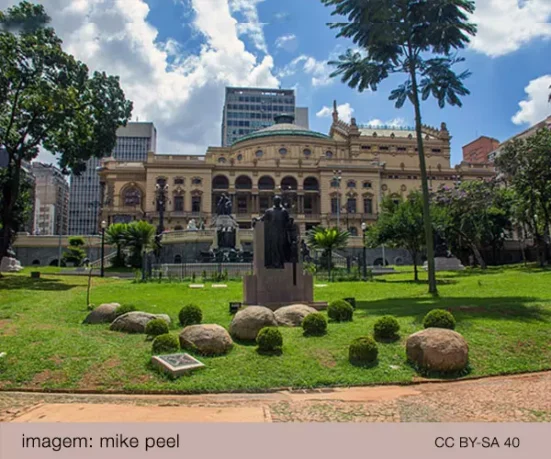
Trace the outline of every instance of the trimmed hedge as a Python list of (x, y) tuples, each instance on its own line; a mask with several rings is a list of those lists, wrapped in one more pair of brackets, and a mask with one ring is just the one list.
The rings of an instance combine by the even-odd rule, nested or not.
[(115, 317), (116, 318), (120, 316), (130, 312), (134, 312), (137, 310), (135, 306), (131, 304), (124, 304), (115, 309), (114, 315)]
[(350, 344), (349, 349), (349, 361), (354, 364), (364, 365), (373, 363), (377, 360), (378, 354), (378, 348), (376, 342), (370, 337), (361, 337), (356, 339)]
[(304, 318), (302, 323), (302, 327), (304, 331), (304, 335), (309, 336), (320, 336), (325, 334), (327, 330), (327, 320), (323, 314), (318, 312), (309, 314)]
[(259, 350), (265, 352), (273, 352), (281, 349), (283, 342), (283, 338), (281, 332), (277, 328), (273, 327), (265, 327), (260, 330), (257, 336), (256, 340)]
[(165, 334), (169, 332), (168, 324), (162, 319), (151, 319), (146, 325), (145, 329), (145, 333), (147, 336), (154, 337)]
[(184, 327), (191, 325), (201, 324), (202, 320), (202, 311), (197, 305), (193, 304), (189, 304), (184, 306), (179, 313), (179, 320), (180, 324)]
[(387, 315), (380, 318), (375, 322), (374, 327), (374, 337), (377, 339), (386, 339), (390, 340), (398, 338), (398, 334), (400, 326), (396, 318), (392, 316)]
[(448, 311), (441, 309), (434, 309), (427, 313), (423, 320), (423, 324), (424, 328), (441, 328), (454, 330), (456, 323), (454, 316)]
[(152, 354), (162, 354), (167, 353), (178, 352), (180, 349), (179, 341), (177, 337), (173, 335), (167, 333), (162, 335), (157, 336), (153, 341), (152, 346)]
[(336, 300), (329, 303), (327, 310), (329, 318), (334, 321), (339, 322), (343, 322), (352, 321), (353, 317), (354, 310), (351, 304), (343, 300)]

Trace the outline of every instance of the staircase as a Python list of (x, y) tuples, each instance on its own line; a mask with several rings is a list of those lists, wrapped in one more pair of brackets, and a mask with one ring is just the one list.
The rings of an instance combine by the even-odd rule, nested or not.
[[(103, 257), (104, 263), (104, 267), (106, 268), (111, 266), (112, 265), (112, 261), (116, 256), (116, 251), (107, 255)], [(93, 261), (88, 265), (92, 268), (100, 268), (101, 266), (101, 259), (102, 261), (101, 257), (100, 259)]]

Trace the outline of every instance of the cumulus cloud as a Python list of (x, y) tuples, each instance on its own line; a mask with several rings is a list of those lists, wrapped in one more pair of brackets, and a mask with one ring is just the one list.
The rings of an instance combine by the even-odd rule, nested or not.
[(526, 99), (519, 102), (519, 110), (512, 118), (513, 123), (518, 125), (527, 124), (533, 125), (541, 121), (551, 114), (551, 105), (549, 102), (549, 97), (551, 82), (551, 74), (545, 75), (533, 80), (525, 87)]
[(232, 13), (241, 13), (246, 21), (238, 23), (237, 28), (239, 35), (247, 35), (252, 41), (257, 49), (265, 53), (268, 52), (264, 36), (263, 29), (264, 24), (260, 22), (257, 8), (257, 4), (265, 0), (229, 0), (230, 9)]
[(375, 127), (381, 126), (398, 127), (402, 127), (406, 126), (406, 121), (402, 118), (395, 118), (387, 121), (383, 121), (379, 119), (372, 119), (365, 123), (367, 125)]
[[(339, 115), (339, 119), (340, 119), (346, 122), (350, 122), (354, 110), (349, 103), (345, 103), (337, 106), (337, 110)], [(333, 107), (324, 106), (321, 110), (316, 113), (316, 116), (322, 118), (327, 117), (331, 117), (333, 112)]]
[[(259, 30), (249, 25), (246, 34), (260, 33), (261, 27), (256, 9), (259, 0), (187, 0), (186, 4), (193, 8), (193, 27), (204, 39), (200, 51), (194, 55), (183, 56), (178, 41), (170, 39), (162, 43), (158, 40), (158, 31), (146, 20), (150, 9), (144, 0), (42, 0), (58, 34), (64, 40), (64, 49), (83, 61), (93, 70), (101, 70), (121, 76), (121, 84), (128, 98), (134, 101), (133, 118), (139, 117), (140, 121), (154, 121), (158, 132), (158, 151), (167, 153), (198, 154), (204, 153), (207, 146), (220, 144), (220, 125), (225, 86), (277, 87), (280, 81), (274, 75), (274, 59), (268, 54), (258, 57), (248, 50), (240, 37), (243, 30), (232, 14), (240, 12), (250, 24), (258, 24)], [(18, 3), (18, 0), (0, 0), (0, 10)], [(263, 37), (255, 42), (255, 48), (262, 48)]]
[(476, 10), (472, 19), (478, 26), (478, 33), (471, 41), (471, 48), (478, 52), (485, 54), (491, 57), (498, 57), (515, 51), (534, 39), (539, 38), (551, 38), (551, 0), (528, 0), (524, 1), (514, 0), (476, 0)]
[(326, 86), (332, 83), (332, 79), (330, 77), (332, 70), (326, 61), (320, 61), (311, 56), (305, 55), (300, 55), (278, 72), (277, 76), (281, 78), (292, 76), (300, 71), (307, 75), (311, 76), (311, 82), (312, 86), (317, 87)]
[(292, 52), (296, 50), (298, 45), (298, 41), (295, 34), (286, 34), (288, 35), (283, 35), (277, 38), (274, 45), (278, 48), (284, 49), (285, 51)]

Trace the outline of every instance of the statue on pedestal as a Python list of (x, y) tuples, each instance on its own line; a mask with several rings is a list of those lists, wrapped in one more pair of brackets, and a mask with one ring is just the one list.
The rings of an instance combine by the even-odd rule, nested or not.
[(198, 230), (195, 219), (191, 219), (188, 223), (187, 228), (188, 231), (196, 231)]

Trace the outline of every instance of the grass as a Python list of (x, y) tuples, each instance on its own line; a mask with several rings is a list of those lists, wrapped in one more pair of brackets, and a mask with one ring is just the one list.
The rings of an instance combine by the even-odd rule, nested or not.
[[(483, 376), (551, 369), (551, 271), (530, 267), (516, 266), (454, 273), (438, 273), (439, 297), (427, 295), (426, 278), (418, 283), (412, 281), (412, 273), (405, 271), (377, 278), (371, 282), (338, 282), (315, 290), (315, 299), (325, 301), (354, 296), (358, 305), (352, 323), (329, 323), (327, 335), (319, 337), (304, 337), (300, 328), (281, 328), (284, 341), (282, 355), (268, 356), (257, 353), (255, 346), (239, 343), (226, 357), (199, 357), (207, 368), (173, 381), (150, 368), (151, 344), (144, 335), (128, 335), (110, 331), (108, 325), (81, 325), (86, 313), (86, 277), (42, 273), (41, 279), (29, 279), (30, 269), (0, 279), (0, 352), (8, 353), (0, 369), (0, 389), (19, 389), (178, 392), (257, 391), (277, 388), (305, 388), (412, 382), (420, 377), (406, 362), (404, 344), (408, 335), (422, 329), (422, 317), (432, 308), (443, 308), (452, 311), (457, 321), (457, 331), (464, 335), (470, 346), (470, 376)], [(134, 283), (128, 279), (94, 278), (91, 300), (96, 305), (106, 302), (130, 303), (147, 312), (169, 314), (173, 320), (171, 333), (178, 334), (177, 315), (183, 305), (192, 302), (203, 308), (203, 323), (217, 323), (228, 328), (231, 319), (228, 302), (242, 299), (242, 283), (229, 280), (227, 289), (211, 289), (209, 282), (203, 290), (190, 289), (182, 283)], [(355, 337), (372, 335), (374, 320), (388, 314), (396, 316), (400, 324), (400, 341), (379, 344), (379, 361), (373, 368), (358, 368), (348, 363), (348, 346)]]

